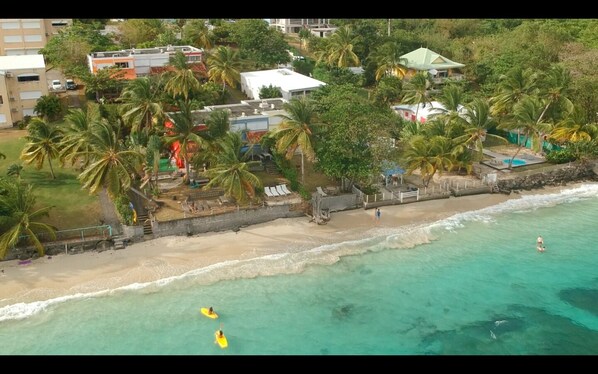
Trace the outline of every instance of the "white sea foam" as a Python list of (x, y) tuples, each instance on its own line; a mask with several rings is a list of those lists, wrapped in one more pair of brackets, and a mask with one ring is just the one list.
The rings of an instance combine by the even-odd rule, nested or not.
[(531, 195), (523, 195), (518, 199), (512, 199), (496, 205), (481, 209), (457, 214), (430, 224), (415, 225), (384, 230), (367, 231), (364, 238), (323, 245), (303, 250), (292, 249), (288, 252), (278, 253), (255, 258), (227, 261), (192, 270), (186, 273), (149, 282), (131, 284), (117, 288), (88, 293), (80, 293), (54, 298), (49, 300), (9, 305), (0, 308), (0, 321), (26, 318), (41, 312), (52, 306), (68, 301), (93, 297), (100, 297), (128, 291), (141, 292), (157, 292), (163, 287), (181, 280), (191, 280), (196, 284), (212, 284), (221, 280), (225, 280), (282, 274), (300, 273), (308, 266), (316, 264), (329, 265), (337, 262), (342, 256), (355, 255), (389, 249), (408, 249), (434, 240), (434, 229), (453, 230), (462, 226), (469, 221), (492, 222), (495, 216), (504, 213), (522, 212), (590, 198), (598, 197), (598, 184), (583, 184), (576, 188), (564, 189), (558, 193)]

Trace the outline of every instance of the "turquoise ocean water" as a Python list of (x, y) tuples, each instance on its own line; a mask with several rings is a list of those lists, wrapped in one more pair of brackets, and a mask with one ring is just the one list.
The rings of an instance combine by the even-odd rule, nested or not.
[[(0, 354), (208, 354), (213, 355), (274, 354), (405, 354), (460, 355), (496, 354), (505, 355), (538, 354), (598, 354), (598, 184), (585, 184), (579, 187), (565, 188), (559, 193), (526, 196), (484, 209), (456, 215), (447, 219), (423, 226), (369, 231), (361, 239), (313, 248), (290, 248), (288, 252), (256, 259), (218, 264), (177, 277), (148, 284), (139, 284), (92, 295), (75, 295), (38, 303), (11, 305), (0, 308)], [(229, 347), (223, 351), (214, 344), (214, 331), (221, 325), (228, 339)], [(221, 315), (216, 321), (206, 318), (199, 313), (200, 306), (211, 306)], [(540, 233), (545, 239), (546, 253), (536, 252), (535, 239)]]

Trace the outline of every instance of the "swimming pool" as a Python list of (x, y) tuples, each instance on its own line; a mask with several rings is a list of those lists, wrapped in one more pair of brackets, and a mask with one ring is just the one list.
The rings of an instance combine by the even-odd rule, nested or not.
[[(521, 166), (526, 164), (526, 161), (522, 159), (519, 159), (515, 158), (512, 162), (512, 166)], [(503, 159), (503, 162), (508, 165), (510, 160), (510, 158), (506, 158), (508, 159)]]

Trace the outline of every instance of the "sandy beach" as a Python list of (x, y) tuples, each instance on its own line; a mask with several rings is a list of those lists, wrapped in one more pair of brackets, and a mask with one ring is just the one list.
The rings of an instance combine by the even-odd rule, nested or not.
[[(307, 217), (281, 219), (244, 228), (237, 232), (206, 233), (191, 237), (171, 236), (134, 244), (120, 250), (111, 250), (70, 255), (65, 254), (39, 258), (26, 265), (19, 265), (17, 260), (0, 262), (2, 286), (0, 290), (0, 307), (21, 302), (41, 301), (72, 294), (93, 292), (180, 275), (193, 270), (229, 260), (246, 259), (287, 251), (289, 247), (310, 249), (320, 245), (350, 240), (373, 228), (386, 228), (431, 222), (451, 216), (457, 213), (481, 209), (512, 199), (517, 199), (521, 195), (485, 194), (381, 207), (381, 220), (375, 221), (373, 209), (367, 210), (359, 209), (333, 213), (330, 221), (325, 225), (310, 223)], [(555, 187), (525, 193), (532, 194), (558, 192), (564, 187)]]

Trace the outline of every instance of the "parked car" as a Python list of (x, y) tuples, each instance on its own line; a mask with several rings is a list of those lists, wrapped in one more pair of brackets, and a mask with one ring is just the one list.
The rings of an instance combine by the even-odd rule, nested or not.
[(50, 87), (53, 90), (58, 90), (62, 89), (62, 85), (60, 81), (61, 80), (52, 80)]
[(74, 81), (73, 79), (67, 79), (65, 83), (65, 88), (68, 90), (75, 90), (77, 89), (77, 85)]

